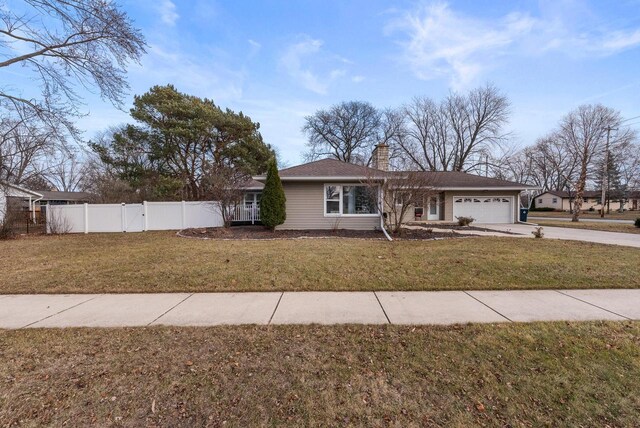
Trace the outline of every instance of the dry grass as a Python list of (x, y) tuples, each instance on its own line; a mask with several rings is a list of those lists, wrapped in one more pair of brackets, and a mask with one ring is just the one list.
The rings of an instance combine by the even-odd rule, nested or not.
[(506, 238), (473, 238), (436, 241), (414, 241), (394, 242), (346, 239), (323, 239), (260, 241), (221, 241), (178, 238), (171, 232), (133, 234), (106, 234), (51, 236), (0, 242), (0, 293), (52, 293), (258, 291), (289, 290), (419, 290), (486, 289), (603, 288), (632, 288), (640, 286), (640, 249), (600, 245), (567, 241)]
[(240, 426), (456, 426), (637, 426), (640, 409), (640, 322), (618, 323), (553, 323), (440, 327), (356, 326), (328, 327), (310, 326), (187, 328), (26, 330), (0, 332), (0, 425), (53, 426)]
[(563, 221), (549, 221), (546, 220), (542, 221), (535, 221), (539, 226), (560, 227), (603, 231), (640, 234), (640, 229), (633, 224), (615, 223), (594, 222), (584, 221), (576, 222), (578, 223)]
[[(605, 213), (604, 219), (629, 220), (634, 220), (640, 217), (640, 211), (627, 211), (620, 213), (612, 211), (608, 214)], [(539, 217), (562, 218), (571, 218), (572, 216), (569, 212), (557, 211), (529, 211), (529, 217)], [(599, 211), (584, 211), (580, 214), (580, 218), (584, 220), (593, 219), (601, 219)]]

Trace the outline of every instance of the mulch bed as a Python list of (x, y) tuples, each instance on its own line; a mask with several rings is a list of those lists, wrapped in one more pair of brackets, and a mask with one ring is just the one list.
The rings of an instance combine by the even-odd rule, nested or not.
[(472, 226), (461, 226), (457, 224), (436, 224), (412, 223), (408, 223), (409, 226), (420, 227), (426, 229), (436, 229), (457, 230), (474, 231), (495, 232), (507, 235), (519, 235), (513, 232), (507, 231), (500, 231), (492, 229), (480, 227)]
[[(380, 231), (368, 230), (349, 230), (345, 229), (331, 230), (282, 230), (270, 231), (261, 226), (237, 226), (228, 228), (198, 228), (186, 229), (179, 232), (178, 235), (182, 237), (204, 239), (250, 240), (285, 239), (314, 238), (345, 238), (368, 239), (386, 239), (385, 235)], [(392, 235), (392, 239), (407, 240), (420, 240), (467, 237), (471, 235), (463, 235), (455, 233), (431, 232), (426, 229), (404, 229), (400, 235)]]

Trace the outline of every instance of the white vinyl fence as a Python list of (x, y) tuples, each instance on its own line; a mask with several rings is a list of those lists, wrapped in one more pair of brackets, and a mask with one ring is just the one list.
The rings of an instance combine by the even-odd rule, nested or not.
[(80, 233), (103, 232), (137, 232), (155, 230), (176, 230), (188, 228), (217, 227), (223, 226), (223, 221), (218, 202), (183, 202), (144, 202), (140, 204), (93, 204), (71, 205), (48, 205), (46, 212), (48, 233)]

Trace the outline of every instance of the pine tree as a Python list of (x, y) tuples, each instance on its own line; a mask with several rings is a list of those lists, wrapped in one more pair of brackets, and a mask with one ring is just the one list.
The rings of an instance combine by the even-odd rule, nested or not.
[(281, 181), (278, 172), (275, 160), (272, 160), (269, 165), (265, 184), (260, 203), (261, 222), (269, 229), (274, 230), (276, 226), (283, 224), (286, 219), (286, 199)]
[[(621, 201), (625, 199), (626, 189), (622, 182), (621, 172), (615, 154), (609, 151), (607, 158), (607, 178), (606, 183), (603, 183), (601, 172), (600, 175), (596, 180), (596, 185), (598, 186), (598, 190), (602, 189), (602, 186), (605, 186), (606, 199), (604, 203), (607, 207), (607, 213), (609, 213), (609, 206), (611, 201)], [(602, 171), (603, 167), (604, 161), (598, 162), (598, 171)]]

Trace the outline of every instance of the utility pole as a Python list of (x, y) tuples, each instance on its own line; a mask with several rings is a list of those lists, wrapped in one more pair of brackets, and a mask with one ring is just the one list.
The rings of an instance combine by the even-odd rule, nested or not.
[(614, 128), (608, 126), (606, 129), (607, 133), (606, 142), (606, 146), (603, 165), (603, 174), (601, 184), (601, 210), (600, 217), (604, 218), (605, 209), (606, 191), (608, 184), (608, 169), (609, 153), (610, 133)]

